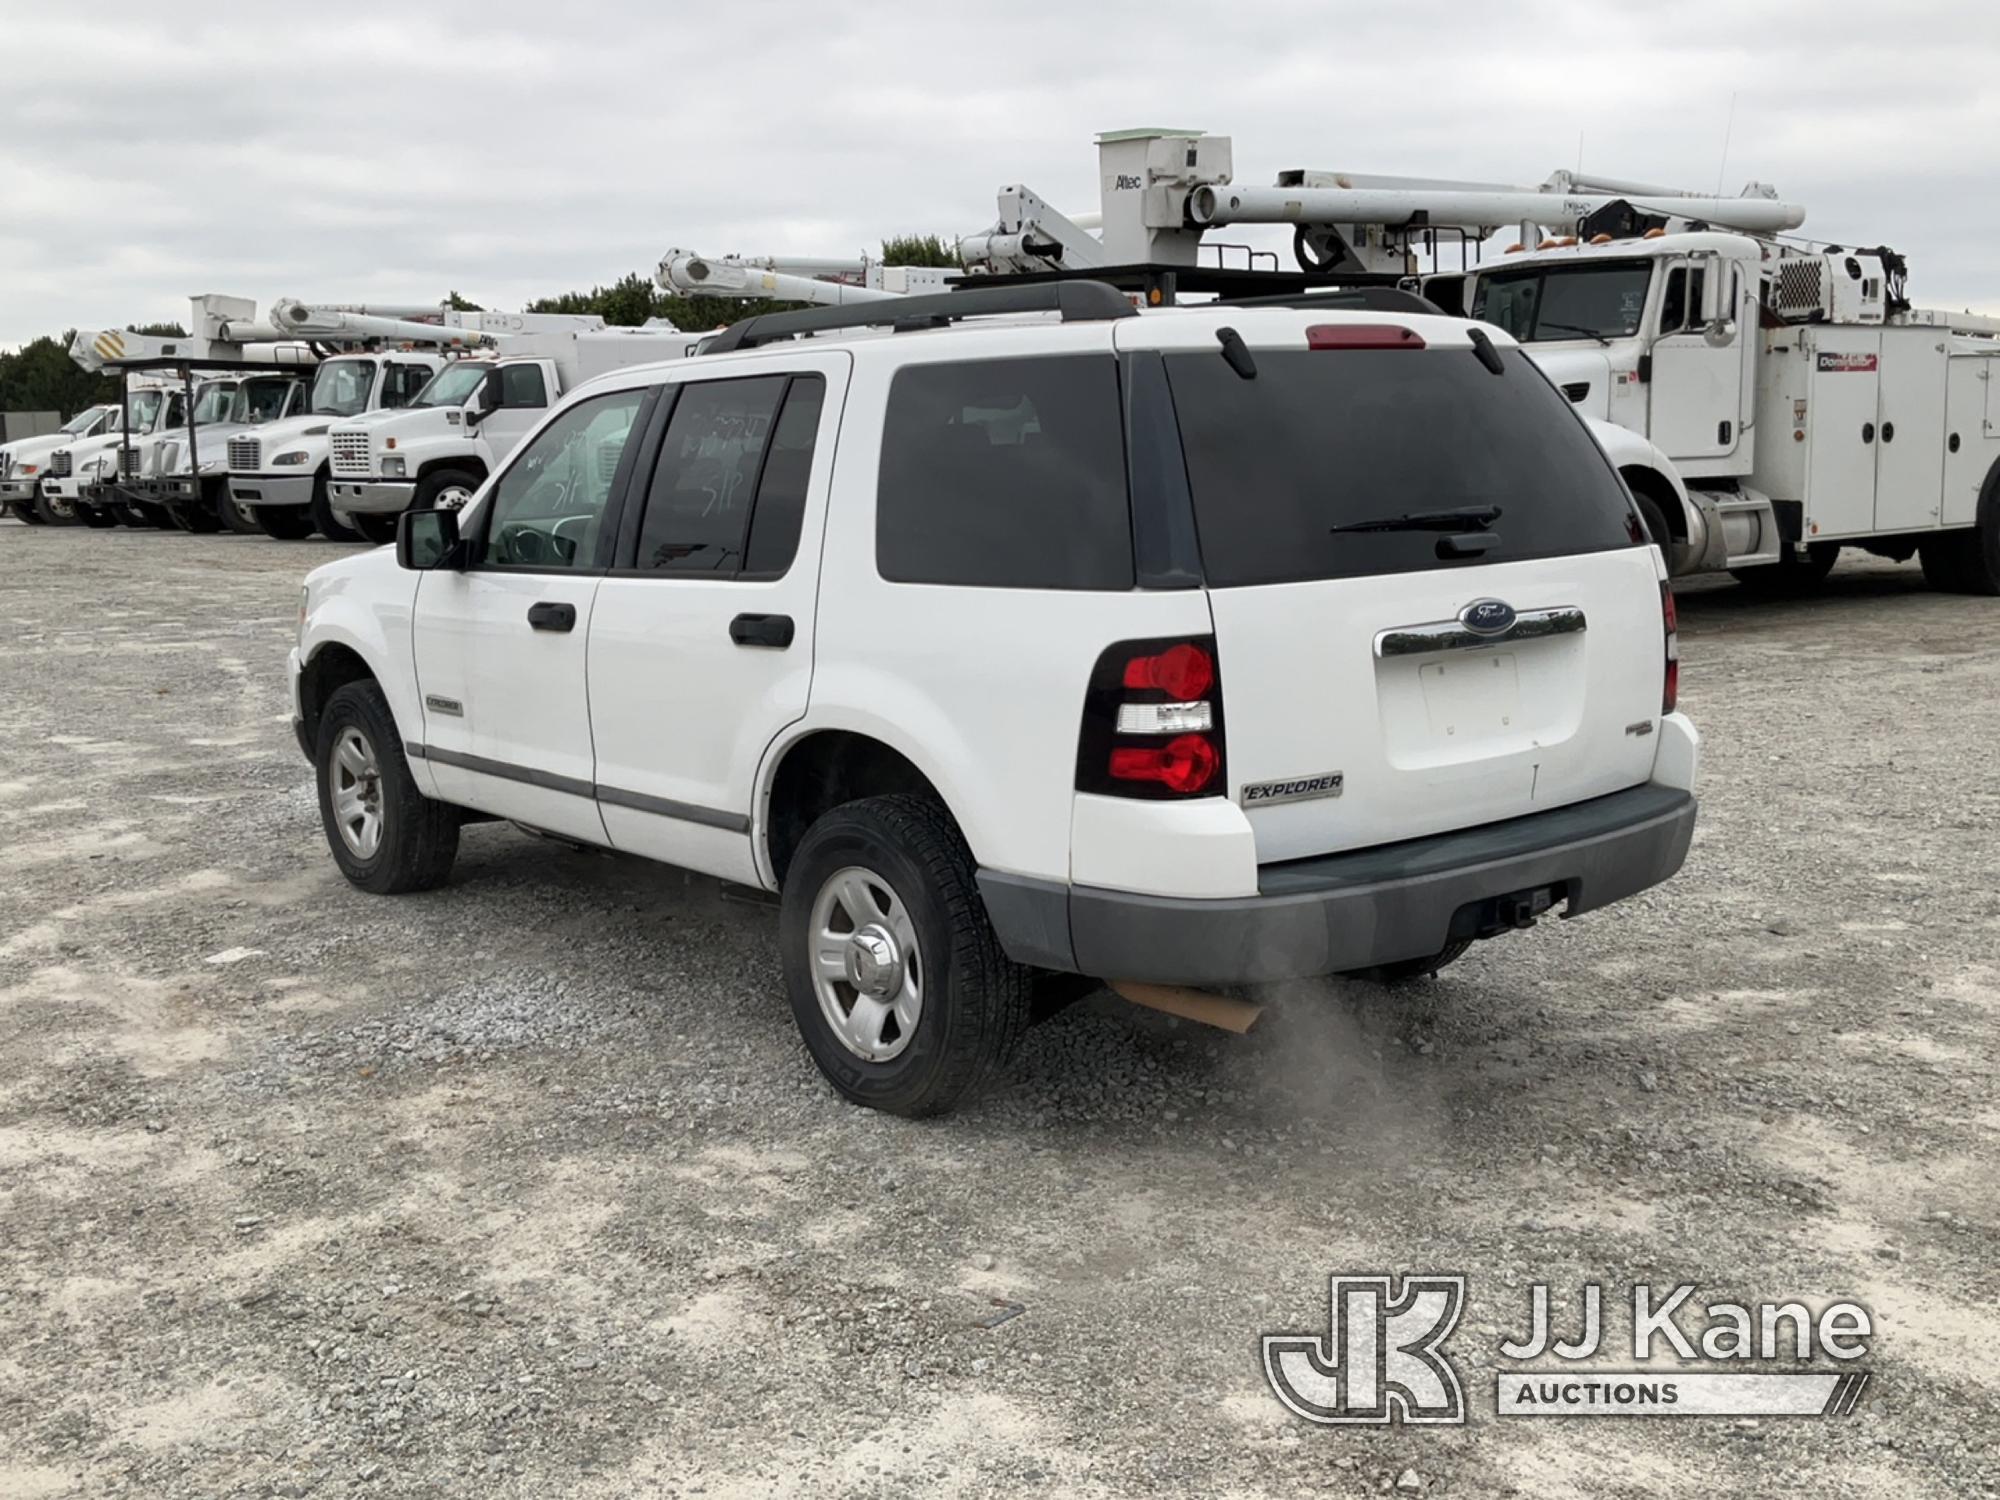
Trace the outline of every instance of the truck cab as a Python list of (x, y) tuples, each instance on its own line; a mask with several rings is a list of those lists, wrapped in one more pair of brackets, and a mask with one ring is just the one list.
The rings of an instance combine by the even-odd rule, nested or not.
[(335, 424), (373, 412), (400, 410), (417, 396), (447, 362), (441, 354), (408, 350), (336, 356), (320, 364), (300, 405), (283, 419), (233, 437), (227, 448), (229, 499), (250, 514), (265, 533), (283, 539), (301, 539), (319, 529), (331, 539), (350, 540), (354, 534), (332, 513), (327, 492), (330, 477), (330, 433)]
[(40, 484), (49, 467), (50, 456), (56, 451), (117, 430), (120, 408), (110, 403), (85, 408), (53, 433), (17, 439), (0, 447), (0, 508), (29, 524), (42, 524), (46, 519), (38, 508)]
[(152, 473), (145, 483), (153, 498), (167, 507), (170, 518), (187, 529), (205, 531), (221, 527), (240, 532), (257, 531), (256, 523), (229, 498), (227, 491), (228, 445), (241, 431), (292, 416), (304, 405), (306, 386), (298, 371), (288, 371), (250, 374), (206, 387), (197, 400), (195, 425), (170, 435), (159, 444)]

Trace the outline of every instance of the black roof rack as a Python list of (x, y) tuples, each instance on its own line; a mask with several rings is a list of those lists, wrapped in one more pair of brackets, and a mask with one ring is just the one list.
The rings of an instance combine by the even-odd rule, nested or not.
[(1339, 310), (1359, 310), (1446, 316), (1446, 310), (1420, 294), (1396, 286), (1341, 287), (1266, 295), (1222, 297), (1218, 302), (1233, 307), (1271, 306), (1309, 310), (1322, 307)]
[(1052, 311), (1060, 313), (1063, 322), (1108, 320), (1137, 314), (1126, 296), (1098, 279), (1071, 279), (1045, 284), (1023, 285), (1011, 278), (1003, 285), (975, 285), (945, 293), (873, 300), (858, 304), (752, 316), (729, 325), (702, 348), (702, 354), (723, 354), (794, 336), (848, 328), (888, 327), (898, 331), (942, 327), (966, 317)]
[(968, 275), (955, 283), (958, 287), (998, 285), (1017, 286), (1054, 284), (1081, 279), (1093, 280), (1138, 296), (1149, 306), (1174, 306), (1179, 295), (1207, 295), (1223, 300), (1295, 295), (1314, 290), (1369, 287), (1393, 288), (1404, 278), (1398, 273), (1328, 272), (1207, 265), (1195, 266), (1136, 263), (1117, 266)]

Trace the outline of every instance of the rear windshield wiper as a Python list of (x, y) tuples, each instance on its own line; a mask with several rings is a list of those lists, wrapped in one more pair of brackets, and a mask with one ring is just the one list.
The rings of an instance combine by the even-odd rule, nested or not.
[(1339, 524), (1328, 528), (1329, 533), (1419, 531), (1444, 531), (1485, 530), (1504, 513), (1496, 504), (1417, 512)]

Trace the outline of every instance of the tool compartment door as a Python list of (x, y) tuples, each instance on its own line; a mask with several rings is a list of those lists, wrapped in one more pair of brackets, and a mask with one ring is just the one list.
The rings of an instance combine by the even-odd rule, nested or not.
[(1882, 332), (1879, 376), (1875, 530), (1886, 533), (1930, 529), (1939, 526), (1945, 446), (1944, 419), (1947, 369), (1946, 334), (1937, 328), (1890, 328)]
[(1875, 504), (1879, 377), (1882, 337), (1880, 329), (1822, 327), (1813, 330), (1807, 350), (1811, 365), (1808, 434), (1809, 449), (1805, 511), (1805, 541), (1871, 534), (1875, 529)]

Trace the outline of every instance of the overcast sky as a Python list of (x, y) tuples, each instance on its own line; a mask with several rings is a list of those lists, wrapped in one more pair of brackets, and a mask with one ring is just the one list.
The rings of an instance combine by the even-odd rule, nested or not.
[(1907, 254), (1919, 304), (2000, 309), (2000, 6), (1993, 0), (1671, 0), (1435, 0), (1427, 5), (1156, 0), (1151, 4), (666, 3), (232, 4), (177, 5), (0, 0), (0, 347), (59, 329), (185, 318), (190, 293), (434, 303), (450, 288), (498, 308), (653, 267), (668, 245), (719, 253), (854, 254), (894, 232), (970, 233), (992, 220), (996, 186), (1021, 180), (1073, 212), (1096, 207), (1094, 132), (1138, 125), (1187, 126), (1233, 136), (1237, 181), (1263, 184), (1290, 166), (1535, 182), (1579, 158), (1587, 171), (1726, 192), (1759, 178), (1808, 208), (1806, 233), (1846, 243), (1889, 243)]

